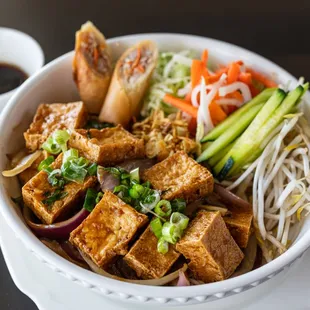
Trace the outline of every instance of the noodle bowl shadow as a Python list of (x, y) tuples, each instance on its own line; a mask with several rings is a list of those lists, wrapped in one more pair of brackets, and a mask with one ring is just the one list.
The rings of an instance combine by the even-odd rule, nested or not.
[[(102, 295), (116, 300), (143, 305), (154, 305), (162, 307), (170, 305), (179, 306), (207, 303), (216, 300), (238, 294), (267, 281), (280, 272), (287, 272), (289, 268), (307, 249), (310, 245), (310, 221), (307, 219), (297, 239), (288, 251), (270, 263), (246, 274), (220, 282), (188, 287), (152, 287), (122, 282), (103, 277), (74, 265), (54, 253), (41, 243), (26, 226), (20, 212), (10, 198), (20, 196), (20, 189), (16, 178), (4, 178), (1, 174), (0, 179), (0, 210), (3, 216), (16, 235), (37, 258), (58, 273), (75, 282)], [(0, 167), (1, 171), (7, 167), (8, 161), (6, 154), (12, 154), (22, 147), (24, 142), (22, 133), (27, 129), (37, 108), (40, 103), (65, 102), (73, 101), (79, 99), (76, 87), (73, 81), (71, 67), (74, 52), (70, 52), (48, 64), (37, 73), (26, 81), (12, 98), (1, 115), (0, 124), (1, 139), (0, 144)], [(212, 39), (188, 35), (176, 34), (138, 34), (107, 40), (116, 59), (126, 48), (144, 39), (154, 40), (162, 51), (178, 51), (182, 49), (193, 49), (199, 53), (206, 48), (210, 50), (210, 63), (228, 63), (236, 59), (236, 55), (246, 63), (257, 70), (273, 76), (280, 83), (284, 84), (290, 80), (294, 83), (298, 82), (293, 76), (273, 63), (258, 55), (236, 46)]]

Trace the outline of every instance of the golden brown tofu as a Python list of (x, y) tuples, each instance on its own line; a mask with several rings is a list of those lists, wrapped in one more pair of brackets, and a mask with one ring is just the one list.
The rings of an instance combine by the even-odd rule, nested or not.
[(62, 129), (71, 129), (82, 128), (85, 124), (87, 120), (87, 112), (84, 103), (80, 101), (81, 102), (65, 103), (40, 104), (37, 110), (33, 120), (28, 130), (24, 133), (24, 137), (26, 141), (26, 146), (29, 150), (34, 151), (40, 148), (45, 141), (55, 130)]
[(149, 181), (155, 189), (163, 191), (162, 196), (163, 199), (171, 200), (177, 198), (183, 198), (188, 202), (194, 201), (204, 196), (213, 191), (213, 183), (214, 183), (212, 174), (204, 167), (188, 156), (184, 151), (180, 151), (169, 157), (163, 161), (157, 164), (144, 172), (143, 178)]
[[(86, 177), (84, 183), (80, 184), (73, 182), (66, 184), (62, 192), (64, 197), (49, 205), (44, 202), (49, 195), (55, 193), (56, 189), (49, 184), (47, 172), (41, 171), (30, 179), (22, 188), (22, 194), (24, 202), (36, 215), (39, 218), (46, 224), (52, 224), (58, 220), (62, 220), (69, 212), (73, 210), (84, 195), (87, 189), (94, 186), (98, 179), (94, 176)], [(51, 166), (55, 169), (60, 168), (62, 161), (62, 153)]]
[(251, 227), (253, 215), (252, 209), (242, 209), (235, 207), (228, 207), (229, 213), (223, 217), (224, 220), (232, 236), (238, 245), (242, 248), (246, 248), (251, 232)]
[(169, 270), (179, 257), (181, 255), (175, 251), (174, 246), (169, 245), (169, 250), (166, 254), (162, 254), (157, 251), (157, 244), (158, 240), (154, 234), (151, 230), (149, 225), (141, 236), (132, 247), (124, 259), (131, 268), (135, 270), (138, 276), (144, 279), (160, 278), (164, 276)]
[(139, 229), (143, 227), (148, 221), (148, 217), (145, 215), (138, 212), (133, 208), (125, 203), (118, 197), (107, 190), (103, 197), (91, 213), (70, 235), (70, 242), (92, 259), (92, 261), (100, 267), (102, 267), (110, 263), (115, 256), (120, 255), (125, 255), (128, 251), (128, 244), (134, 237)]
[(120, 125), (113, 128), (105, 128), (100, 130), (94, 129), (85, 130), (85, 129), (76, 130), (72, 132), (69, 142), (70, 147), (78, 149), (81, 154), (86, 158), (94, 162), (96, 162), (102, 165), (113, 165), (121, 162), (127, 159), (143, 158), (145, 154), (144, 147), (144, 143), (142, 139), (138, 139), (127, 131)]
[(218, 281), (226, 279), (230, 276), (241, 262), (244, 256), (242, 252), (232, 237), (228, 230), (222, 217), (219, 212), (199, 211), (194, 219), (190, 223), (184, 235), (176, 245), (176, 249), (188, 259), (190, 260), (189, 267), (196, 278), (205, 282), (205, 283)]
[(33, 177), (38, 173), (38, 167), (41, 162), (42, 161), (48, 157), (49, 155), (46, 151), (42, 151), (41, 155), (39, 156), (37, 160), (35, 160), (33, 164), (30, 167), (19, 174), (18, 177), (21, 183), (22, 184), (24, 185), (25, 184)]

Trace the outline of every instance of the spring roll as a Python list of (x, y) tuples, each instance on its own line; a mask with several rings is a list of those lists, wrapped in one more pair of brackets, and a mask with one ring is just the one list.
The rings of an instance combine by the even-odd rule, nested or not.
[(141, 107), (141, 100), (147, 90), (152, 74), (157, 62), (158, 52), (157, 48), (154, 42), (150, 41), (143, 41), (138, 44), (126, 50), (116, 64), (109, 89), (99, 116), (99, 120), (109, 122), (116, 124), (120, 124), (126, 127), (131, 119), (139, 114)]
[(89, 21), (82, 26), (80, 30), (76, 32), (75, 53), (73, 64), (73, 77), (78, 88), (82, 100), (86, 105), (89, 112), (92, 113), (99, 114), (106, 95), (108, 90), (112, 73), (112, 69), (111, 58), (106, 43), (104, 35)]

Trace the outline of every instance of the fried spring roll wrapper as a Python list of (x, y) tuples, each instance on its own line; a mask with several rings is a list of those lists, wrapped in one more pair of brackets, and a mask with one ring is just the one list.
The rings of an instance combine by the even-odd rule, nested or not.
[(118, 61), (114, 71), (109, 89), (99, 116), (99, 120), (127, 126), (133, 116), (138, 116), (141, 108), (141, 100), (145, 93), (149, 85), (149, 83), (157, 62), (158, 50), (154, 42), (150, 41), (143, 41), (125, 51)]
[(99, 114), (106, 95), (108, 90), (112, 73), (112, 69), (111, 58), (106, 43), (104, 35), (89, 21), (82, 26), (80, 30), (76, 32), (75, 53), (73, 64), (73, 76), (76, 84), (79, 90), (80, 96), (82, 100), (86, 105), (89, 112)]

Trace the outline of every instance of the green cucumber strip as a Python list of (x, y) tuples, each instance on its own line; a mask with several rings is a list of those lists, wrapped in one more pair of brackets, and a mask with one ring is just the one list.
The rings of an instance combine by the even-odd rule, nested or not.
[[(231, 157), (235, 163), (231, 169), (236, 167), (234, 165), (239, 165), (243, 163), (244, 158), (248, 157), (254, 149), (254, 146), (261, 136), (260, 134), (260, 130), (264, 124), (270, 118), (273, 113), (278, 107), (286, 96), (285, 92), (281, 89), (277, 89), (261, 109), (247, 129), (243, 133), (238, 141), (227, 155), (214, 167), (214, 171), (217, 175), (221, 173), (223, 177), (227, 176), (221, 171), (223, 169), (227, 160)], [(224, 172), (229, 172), (226, 168)]]
[[(291, 113), (292, 109), (294, 109), (299, 102), (299, 100), (303, 94), (304, 90), (302, 86), (298, 86), (297, 88), (289, 93), (283, 101), (281, 105), (276, 109), (272, 115), (262, 127), (259, 131), (257, 137), (255, 141), (255, 145), (251, 147), (247, 154), (242, 157), (237, 158), (233, 156), (235, 163), (233, 168), (228, 175), (231, 175), (236, 172), (238, 168), (242, 168), (247, 160), (246, 160), (251, 154), (251, 149), (258, 150), (260, 145), (264, 140), (272, 131), (275, 128), (280, 124), (286, 114)], [(254, 160), (259, 157), (259, 152), (256, 152), (255, 158), (250, 159)]]
[(264, 102), (260, 104), (256, 105), (241, 115), (239, 119), (227, 130), (221, 135), (207, 148), (203, 152), (197, 159), (197, 162), (201, 162), (209, 159), (213, 156), (223, 148), (224, 148), (242, 134), (262, 108), (264, 106)]
[(242, 114), (246, 112), (254, 106), (260, 103), (264, 103), (265, 102), (269, 99), (276, 89), (277, 88), (270, 88), (266, 89), (247, 103), (230, 115), (222, 122), (218, 125), (204, 137), (201, 141), (201, 143), (203, 143), (209, 141), (213, 141), (217, 138), (234, 124), (239, 119)]
[(231, 149), (236, 142), (237, 140), (231, 143), (224, 148), (222, 149), (208, 160), (208, 164), (212, 167), (216, 165)]
[(229, 157), (225, 163), (219, 174), (217, 175), (217, 179), (220, 181), (222, 181), (229, 172), (233, 166), (234, 165), (234, 161), (232, 157)]

